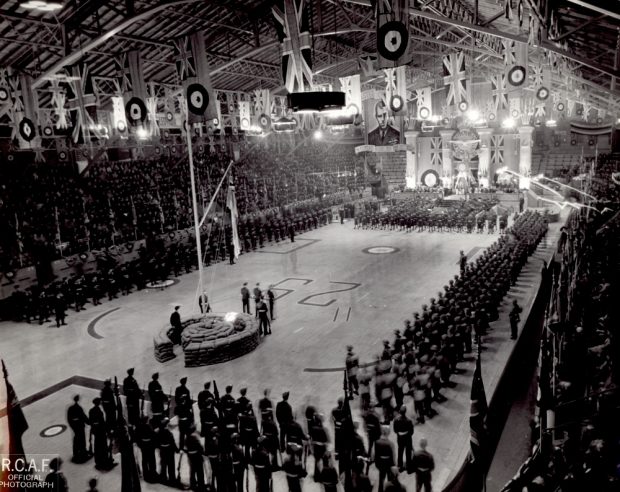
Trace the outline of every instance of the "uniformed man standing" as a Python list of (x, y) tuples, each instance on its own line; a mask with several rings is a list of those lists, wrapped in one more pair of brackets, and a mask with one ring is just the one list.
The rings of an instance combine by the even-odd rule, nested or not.
[(397, 438), (397, 444), (398, 448), (397, 452), (398, 456), (398, 467), (401, 472), (404, 470), (403, 463), (403, 453), (405, 453), (407, 470), (411, 470), (412, 444), (412, 439), (414, 431), (414, 426), (412, 421), (406, 415), (406, 406), (400, 406), (399, 414), (393, 422), (393, 428)]
[(269, 306), (270, 319), (273, 321), (275, 320), (274, 313), (275, 298), (275, 294), (273, 290), (273, 285), (270, 285), (268, 291), (267, 289), (267, 294)]
[(67, 421), (74, 434), (73, 439), (73, 454), (72, 461), (79, 464), (87, 461), (91, 456), (87, 450), (86, 443), (85, 426), (90, 424), (88, 418), (79, 403), (80, 397), (77, 395), (73, 398), (74, 404), (70, 406), (67, 412)]
[(174, 307), (174, 312), (170, 315), (170, 325), (173, 327), (169, 333), (169, 337), (174, 344), (180, 344), (181, 340), (181, 335), (183, 328), (182, 326), (180, 313), (179, 311), (181, 306), (178, 305)]
[(88, 418), (91, 427), (91, 431), (94, 441), (94, 449), (95, 467), (100, 470), (109, 470), (114, 464), (110, 455), (107, 434), (106, 423), (104, 413), (101, 408), (101, 398), (96, 398), (92, 401), (94, 406), (90, 409)]
[(467, 265), (467, 257), (461, 249), (460, 253), (459, 262), (461, 275), (463, 275)]
[(199, 438), (195, 431), (195, 427), (192, 425), (186, 438), (185, 442), (190, 468), (190, 488), (194, 490), (200, 491), (204, 490), (205, 485), (204, 464), (204, 458), (203, 460), (204, 451)]
[(261, 416), (261, 424), (265, 419), (268, 415), (273, 422), (273, 402), (269, 399), (270, 394), (270, 390), (265, 388), (264, 393), (264, 397), (260, 400), (258, 405)]
[(151, 411), (154, 427), (158, 427), (164, 417), (165, 405), (167, 402), (168, 397), (163, 392), (162, 386), (159, 382), (159, 374), (155, 372), (152, 376), (152, 380), (148, 386), (148, 392), (151, 403)]
[(298, 457), (299, 453), (297, 449), (292, 449), (291, 453), (285, 460), (282, 468), (286, 475), (289, 491), (290, 492), (302, 492), (302, 480), (307, 474), (306, 470)]
[(107, 379), (109, 380), (104, 381), (104, 386), (100, 392), (101, 402), (104, 412), (105, 410), (106, 423), (108, 430), (111, 431), (115, 428), (117, 417), (117, 412), (116, 399), (111, 384), (111, 380)]
[(258, 316), (259, 320), (259, 332), (264, 336), (269, 335), (273, 332), (271, 332), (269, 316), (268, 312), (268, 308), (264, 300), (260, 299), (256, 306)]
[(251, 314), (250, 307), (250, 292), (248, 288), (247, 287), (247, 282), (244, 282), (242, 287), (241, 290), (242, 308), (242, 312), (244, 313)]
[(256, 492), (271, 492), (271, 484), (272, 472), (269, 454), (268, 453), (264, 446), (264, 438), (260, 437), (258, 441), (258, 445), (252, 457), (252, 464), (254, 469), (254, 473), (256, 481)]
[(175, 407), (174, 411), (178, 418), (179, 440), (179, 448), (184, 449), (185, 438), (191, 433), (194, 428), (194, 419), (192, 407), (192, 403), (189, 390), (186, 386), (187, 378), (183, 377), (180, 381), (180, 386), (177, 387), (175, 391)]
[(239, 427), (240, 441), (245, 449), (245, 456), (248, 461), (251, 457), (254, 449), (256, 448), (257, 440), (259, 436), (258, 426), (256, 420), (251, 404), (248, 402), (245, 408), (242, 412), (240, 410), (239, 423)]
[(383, 492), (385, 480), (392, 466), (394, 466), (394, 450), (393, 445), (388, 438), (389, 432), (389, 427), (385, 425), (382, 429), (382, 436), (375, 442), (375, 465), (379, 471), (379, 477), (378, 492)]
[(427, 444), (427, 439), (420, 439), (420, 449), (414, 453), (414, 458), (416, 469), (416, 491), (419, 492), (424, 488), (424, 492), (432, 492), (432, 472), (435, 466), (433, 455), (426, 450)]
[(259, 314), (258, 309), (258, 305), (262, 298), (262, 292), (260, 288), (260, 283), (256, 283), (256, 285), (253, 290), (253, 295), (255, 302), (255, 315), (258, 319)]
[(133, 376), (135, 369), (131, 368), (127, 370), (127, 376), (123, 382), (123, 392), (126, 398), (127, 416), (129, 425), (134, 427), (138, 424), (140, 417), (140, 400), (142, 396), (142, 392), (135, 378)]
[(353, 353), (353, 347), (349, 345), (347, 348), (347, 354), (345, 362), (349, 384), (351, 389), (355, 395), (359, 394), (358, 372), (359, 370), (359, 360), (357, 356)]
[(206, 407), (206, 403), (208, 399), (214, 400), (214, 394), (210, 391), (211, 383), (210, 381), (204, 383), (204, 389), (199, 392), (197, 399), (198, 408), (202, 411)]
[(148, 416), (142, 415), (136, 429), (136, 442), (141, 451), (142, 465), (142, 471), (145, 481), (152, 483), (156, 481), (157, 475), (155, 451), (157, 436), (151, 425), (148, 422)]
[(292, 408), (288, 402), (288, 400), (290, 393), (287, 391), (282, 394), (282, 400), (276, 404), (276, 418), (278, 422), (280, 429), (280, 451), (284, 453), (286, 441), (286, 434), (288, 427), (290, 423), (293, 419), (293, 413)]
[(520, 313), (522, 312), (522, 308), (518, 304), (517, 299), (513, 299), (512, 308), (509, 314), (510, 323), (511, 329), (511, 339), (514, 340), (517, 338), (518, 329), (518, 325), (520, 320)]
[(168, 426), (168, 419), (164, 419), (161, 423), (158, 435), (158, 442), (160, 461), (160, 482), (164, 484), (173, 484), (177, 483), (177, 480), (175, 468), (175, 455), (179, 450), (175, 442), (174, 437)]

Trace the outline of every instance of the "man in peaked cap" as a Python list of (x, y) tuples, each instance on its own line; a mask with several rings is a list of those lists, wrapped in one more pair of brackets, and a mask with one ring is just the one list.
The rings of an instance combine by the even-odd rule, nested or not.
[(123, 382), (123, 393), (126, 398), (126, 403), (128, 420), (128, 424), (135, 427), (139, 422), (140, 412), (140, 398), (142, 397), (142, 393), (136, 379), (133, 377), (134, 373), (134, 368), (127, 369), (127, 376)]

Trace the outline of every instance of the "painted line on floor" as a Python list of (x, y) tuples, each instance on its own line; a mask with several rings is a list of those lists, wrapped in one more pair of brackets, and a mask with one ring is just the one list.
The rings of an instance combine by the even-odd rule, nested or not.
[(294, 333), (297, 333), (303, 330), (304, 328), (304, 326), (301, 327), (296, 330), (294, 330)]
[(98, 316), (89, 323), (87, 329), (87, 333), (92, 337), (96, 339), (103, 339), (104, 337), (98, 334), (95, 330), (95, 326), (99, 320), (108, 315), (122, 308), (116, 307), (109, 310), (105, 312)]
[[(339, 372), (341, 372), (347, 368), (343, 366), (344, 367), (326, 368), (304, 368), (303, 372), (316, 373)], [(362, 363), (358, 366), (361, 368), (365, 368), (370, 367), (376, 365), (375, 361), (372, 362)]]
[(333, 322), (335, 322), (338, 316), (339, 311), (339, 307), (338, 307), (335, 313), (334, 317)]
[(351, 307), (349, 307), (346, 320), (348, 322), (350, 317), (351, 311)]

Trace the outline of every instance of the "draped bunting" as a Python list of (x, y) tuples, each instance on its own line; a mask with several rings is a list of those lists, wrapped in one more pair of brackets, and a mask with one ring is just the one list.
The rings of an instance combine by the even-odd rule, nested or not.
[(355, 112), (355, 114), (361, 115), (362, 111), (361, 88), (360, 75), (352, 75), (354, 76), (342, 77), (340, 79), (341, 89), (345, 94), (345, 101), (346, 107)]

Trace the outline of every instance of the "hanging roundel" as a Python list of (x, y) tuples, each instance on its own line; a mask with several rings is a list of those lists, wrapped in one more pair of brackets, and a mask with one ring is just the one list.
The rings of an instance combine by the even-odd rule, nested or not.
[(394, 95), (391, 97), (390, 104), (390, 109), (395, 113), (397, 113), (401, 111), (404, 107), (404, 102), (402, 97), (398, 95)]
[(271, 125), (271, 121), (270, 117), (263, 113), (259, 116), (259, 120), (258, 120), (260, 128), (264, 130), (265, 130), (269, 129)]
[(346, 109), (348, 113), (354, 116), (356, 116), (360, 114), (360, 110), (358, 106), (356, 104), (352, 103), (348, 105)]
[(53, 128), (50, 126), (44, 126), (42, 132), (43, 136), (48, 137), (54, 136), (53, 135)]
[(599, 124), (603, 123), (603, 119), (599, 117), (597, 119), (597, 124)]
[(246, 130), (250, 128), (250, 122), (248, 118), (242, 118), (240, 122), (240, 126), (242, 130)]
[(488, 118), (490, 121), (494, 121), (496, 118), (496, 117), (495, 113), (489, 113)]
[(449, 126), (450, 124), (450, 119), (448, 117), (444, 117), (442, 120), (442, 125), (445, 126)]
[(26, 142), (30, 142), (34, 138), (36, 134), (36, 129), (34, 123), (28, 118), (23, 118), (19, 124), (19, 134)]
[(168, 122), (172, 122), (173, 120), (173, 116), (172, 112), (168, 111), (167, 113), (166, 111), (166, 119)]
[(10, 162), (14, 161), (14, 156), (13, 154), (10, 154), (7, 156), (7, 160)]
[(195, 115), (203, 115), (205, 112), (209, 104), (209, 96), (208, 92), (204, 86), (197, 83), (193, 83), (188, 86), (186, 91), (188, 110)]
[(461, 112), (466, 112), (468, 108), (468, 103), (465, 101), (461, 101), (460, 103), (459, 101), (458, 107)]
[(547, 99), (549, 96), (549, 90), (545, 87), (543, 86), (538, 89), (536, 96), (539, 100), (543, 101)]
[(58, 156), (59, 160), (63, 161), (67, 160), (67, 152), (63, 150), (62, 150), (58, 152)]
[(556, 110), (560, 112), (564, 111), (565, 107), (564, 103), (560, 102), (556, 105)]
[(427, 107), (421, 107), (418, 112), (420, 119), (424, 120), (428, 119), (431, 115), (430, 109)]
[(511, 117), (513, 118), (517, 118), (519, 115), (519, 110), (515, 109), (512, 109), (511, 113)]
[(577, 144), (577, 140), (573, 138), (574, 139), (571, 139), (570, 143), (572, 146), (576, 146)]
[(521, 86), (525, 81), (526, 75), (526, 71), (524, 67), (519, 65), (516, 65), (511, 68), (508, 73), (508, 81), (511, 85), (516, 86)]
[(421, 181), (423, 185), (427, 186), (432, 188), (439, 184), (440, 180), (439, 179), (439, 175), (436, 171), (432, 170), (428, 170), (423, 173), (423, 174), (421, 178)]
[(147, 113), (147, 109), (144, 102), (140, 98), (136, 97), (132, 97), (127, 103), (125, 107), (127, 121), (133, 125), (137, 125), (143, 122), (146, 118)]
[(378, 29), (377, 36), (377, 50), (382, 57), (388, 60), (395, 61), (399, 59), (407, 50), (409, 37), (408, 30), (404, 23), (396, 21), (389, 21), (384, 24)]
[(116, 128), (119, 133), (123, 133), (127, 130), (127, 126), (125, 122), (126, 121), (120, 120), (118, 122), (117, 120)]
[(589, 139), (588, 141), (588, 145), (590, 146), (594, 146), (595, 144), (595, 140), (593, 139)]
[(9, 99), (9, 94), (7, 89), (5, 88), (1, 88), (0, 86), (0, 103), (3, 103), (8, 101)]
[(213, 124), (215, 127), (219, 126), (220, 122), (218, 118), (213, 118)]

